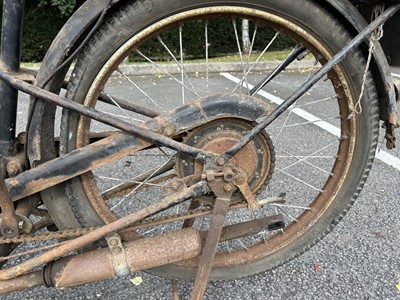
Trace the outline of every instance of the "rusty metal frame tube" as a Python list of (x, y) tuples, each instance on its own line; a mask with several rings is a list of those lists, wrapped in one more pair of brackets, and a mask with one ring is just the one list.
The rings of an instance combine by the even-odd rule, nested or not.
[(3, 70), (0, 70), (0, 79), (15, 88), (32, 96), (52, 102), (62, 107), (103, 123), (140, 137), (152, 143), (164, 146), (198, 159), (205, 162), (206, 158), (210, 157), (213, 155), (206, 151), (180, 143), (164, 136), (164, 135), (153, 132), (126, 122), (97, 110), (72, 101), (35, 86), (25, 82), (17, 78), (11, 74)]
[(346, 46), (336, 54), (318, 71), (312, 76), (300, 87), (284, 102), (280, 105), (270, 114), (262, 119), (256, 127), (255, 127), (247, 134), (234, 146), (229, 149), (223, 154), (220, 156), (232, 157), (256, 136), (292, 105), (334, 67), (339, 63), (345, 59), (348, 54), (358, 46), (374, 32), (379, 26), (383, 24), (400, 9), (400, 4), (396, 4), (387, 9), (364, 29)]
[(121, 133), (115, 133), (94, 143), (88, 145), (73, 151), (61, 157), (42, 164), (37, 167), (24, 172), (17, 176), (5, 180), (8, 191), (9, 190), (11, 199), (15, 201), (23, 198), (55, 185), (77, 176), (120, 158), (149, 146), (150, 144), (142, 140), (139, 140), (130, 135)]
[(8, 269), (0, 270), (0, 281), (11, 279), (30, 272), (36, 268), (42, 266), (71, 252), (79, 249), (105, 237), (111, 233), (116, 232), (128, 227), (134, 223), (154, 214), (175, 204), (203, 195), (210, 191), (206, 182), (200, 182), (179, 192), (170, 195), (157, 202), (142, 209), (92, 231), (82, 236), (66, 242), (65, 243), (42, 254)]
[[(10, 72), (18, 72), (20, 61), (22, 30), (25, 0), (3, 0), (3, 7), (0, 54), (0, 67)], [(0, 85), (0, 100), (0, 153), (2, 156), (9, 155), (13, 152), (12, 147), (15, 141), (17, 106), (18, 91), (16, 89), (1, 82)]]

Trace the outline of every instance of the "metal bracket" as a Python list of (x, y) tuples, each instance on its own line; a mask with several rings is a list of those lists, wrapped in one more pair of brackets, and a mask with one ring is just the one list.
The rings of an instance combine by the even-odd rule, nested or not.
[(125, 250), (122, 244), (121, 237), (116, 233), (114, 233), (106, 237), (106, 239), (109, 249), (110, 249), (111, 257), (112, 262), (115, 273), (118, 277), (122, 277), (127, 275), (130, 273), (129, 264), (128, 266)]

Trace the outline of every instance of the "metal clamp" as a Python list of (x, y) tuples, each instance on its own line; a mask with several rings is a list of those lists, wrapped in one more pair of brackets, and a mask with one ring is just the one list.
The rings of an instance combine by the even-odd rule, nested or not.
[(118, 277), (122, 277), (128, 275), (130, 272), (130, 270), (127, 262), (125, 250), (122, 244), (121, 237), (116, 233), (107, 236), (106, 240), (112, 256), (111, 258), (113, 266), (115, 273)]

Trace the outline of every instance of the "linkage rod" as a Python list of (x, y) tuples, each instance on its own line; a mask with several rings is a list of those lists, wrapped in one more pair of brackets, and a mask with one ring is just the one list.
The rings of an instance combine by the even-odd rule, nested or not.
[(77, 250), (105, 237), (106, 236), (111, 233), (116, 232), (128, 227), (134, 223), (171, 206), (189, 199), (203, 195), (209, 191), (208, 184), (204, 182), (200, 182), (179, 192), (170, 195), (144, 208), (108, 224), (94, 230), (82, 236), (66, 242), (59, 246), (31, 259), (25, 261), (15, 266), (8, 269), (0, 270), (0, 281), (11, 279), (30, 272), (37, 268), (61, 257), (73, 251)]
[(277, 109), (262, 119), (260, 123), (247, 134), (234, 146), (229, 149), (223, 154), (220, 156), (232, 157), (239, 151), (257, 135), (263, 130), (284, 112), (324, 76), (335, 66), (339, 63), (344, 60), (346, 56), (366, 39), (381, 25), (383, 24), (400, 9), (400, 3), (392, 6), (386, 10), (377, 18), (366, 27), (346, 46), (341, 50), (317, 72), (290, 96), (287, 100), (277, 107)]

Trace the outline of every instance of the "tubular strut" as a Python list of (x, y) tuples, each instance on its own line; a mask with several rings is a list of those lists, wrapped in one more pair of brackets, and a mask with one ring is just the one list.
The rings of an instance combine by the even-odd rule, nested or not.
[(336, 65), (345, 59), (346, 56), (372, 34), (379, 26), (383, 24), (400, 9), (400, 4), (394, 4), (386, 10), (377, 18), (366, 27), (345, 47), (341, 50), (317, 72), (299, 88), (284, 102), (278, 106), (276, 110), (262, 119), (260, 123), (255, 127), (234, 146), (228, 150), (221, 156), (225, 156), (225, 158), (233, 157), (241, 149), (285, 111), (313, 86)]

